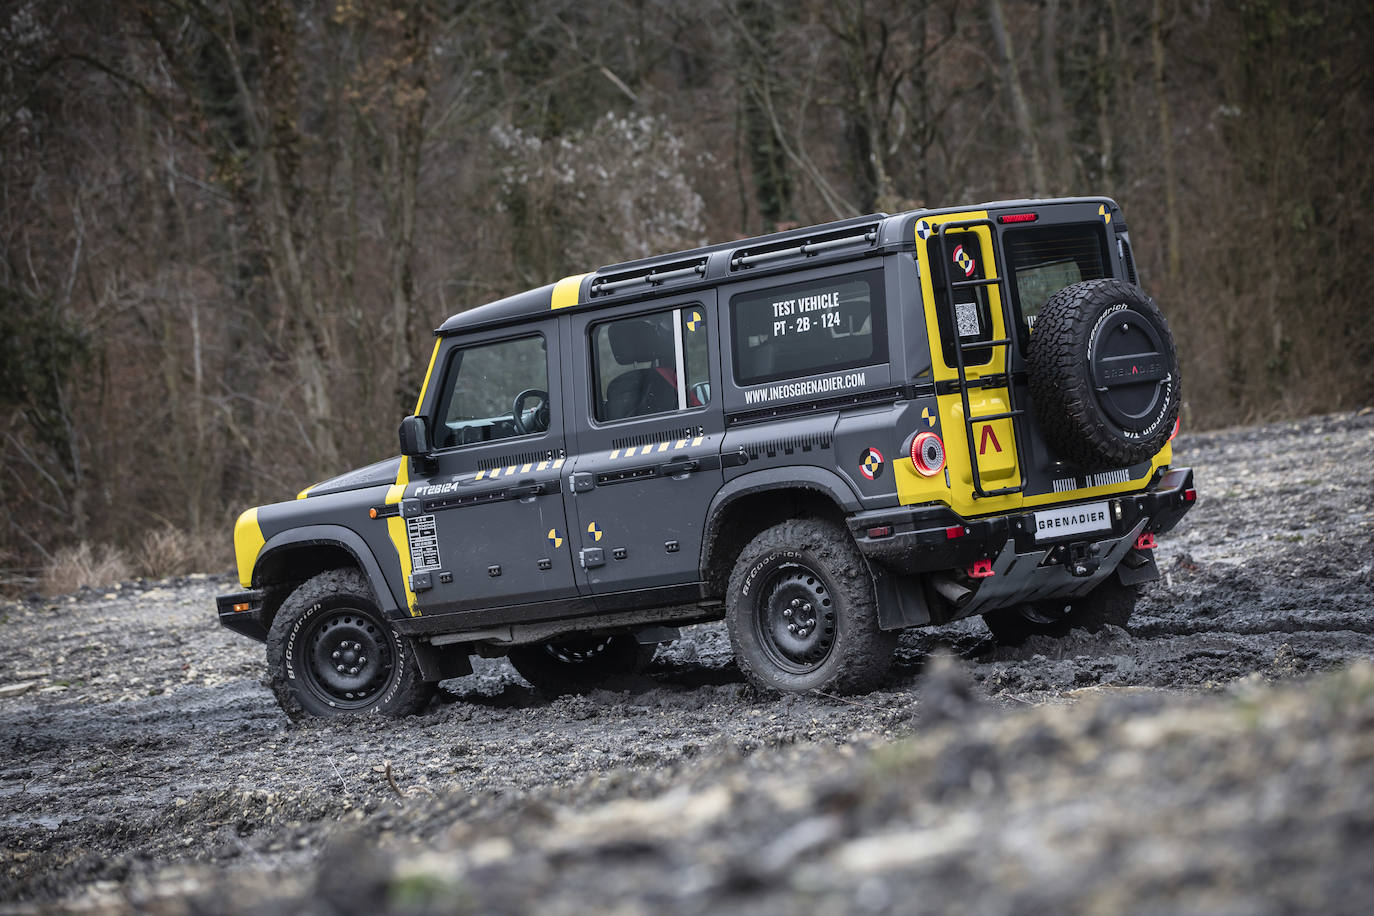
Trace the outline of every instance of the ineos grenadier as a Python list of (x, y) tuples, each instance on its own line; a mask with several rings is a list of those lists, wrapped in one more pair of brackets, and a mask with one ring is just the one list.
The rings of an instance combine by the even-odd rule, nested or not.
[(369, 711), (400, 716), (421, 709), (439, 681), (470, 672), (470, 656), (506, 656), (527, 680), (548, 693), (576, 689), (640, 669), (684, 625), (724, 618), (741, 672), (763, 691), (867, 691), (885, 676), (899, 630), (980, 615), (1001, 641), (1127, 622), (1139, 584), (1157, 578), (1154, 537), (1171, 529), (1195, 501), (1192, 470), (1169, 466), (1181, 395), (1174, 339), (1156, 304), (1139, 288), (1126, 224), (1116, 202), (1079, 197), (878, 214), (609, 266), (458, 313), (442, 323), (414, 413), (400, 422), (400, 455), (309, 487), (296, 500), (248, 509), (234, 530), (241, 592), (218, 598), (220, 622), (265, 644), (274, 694), (291, 715)]

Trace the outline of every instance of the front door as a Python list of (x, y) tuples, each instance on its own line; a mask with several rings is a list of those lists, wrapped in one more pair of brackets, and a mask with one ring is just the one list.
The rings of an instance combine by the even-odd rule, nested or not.
[(425, 398), (433, 455), (432, 472), (407, 488), (404, 503), (417, 601), (423, 614), (552, 600), (577, 594), (561, 489), (566, 461), (557, 322), (552, 319), (512, 331), (485, 332), (445, 343), (435, 369), (440, 384)]
[(703, 529), (708, 506), (722, 484), (720, 449), (723, 436), (718, 338), (714, 291), (639, 306), (634, 311), (571, 316), (572, 378), (577, 379), (575, 453), (565, 497), (577, 550), (577, 574), (583, 589), (593, 594), (697, 582)]

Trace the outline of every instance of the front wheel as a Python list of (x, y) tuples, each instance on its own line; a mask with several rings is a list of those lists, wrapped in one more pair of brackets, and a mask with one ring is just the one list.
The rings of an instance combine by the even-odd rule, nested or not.
[(1123, 585), (1113, 574), (1084, 596), (1072, 599), (1052, 599), (995, 610), (984, 615), (984, 620), (999, 645), (1019, 645), (1032, 636), (1063, 637), (1077, 627), (1094, 633), (1109, 625), (1125, 628), (1133, 612), (1138, 594), (1135, 586)]
[(643, 645), (631, 634), (567, 637), (556, 641), (513, 648), (508, 654), (508, 659), (517, 672), (541, 692), (554, 696), (593, 689), (613, 677), (640, 673), (648, 666), (657, 648), (654, 644)]
[(383, 616), (364, 577), (355, 570), (335, 570), (319, 574), (303, 583), (284, 601), (270, 628), (267, 645), (271, 689), (284, 711), (293, 718), (351, 713), (373, 713), (396, 717), (420, 712), (433, 696), (434, 685), (423, 681), (409, 641), (398, 633)]
[(726, 623), (736, 660), (744, 675), (764, 692), (807, 692), (861, 693), (874, 688), (889, 668), (897, 639), (896, 634), (879, 630), (872, 576), (848, 532), (834, 524), (817, 520), (796, 520), (777, 525), (756, 536), (740, 554), (728, 585)]

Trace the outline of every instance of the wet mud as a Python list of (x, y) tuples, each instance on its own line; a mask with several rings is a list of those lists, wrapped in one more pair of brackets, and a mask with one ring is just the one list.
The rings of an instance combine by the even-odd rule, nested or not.
[(894, 670), (877, 691), (860, 697), (757, 697), (734, 667), (721, 625), (694, 626), (660, 652), (646, 674), (581, 696), (546, 699), (499, 660), (476, 660), (473, 676), (448, 682), (426, 714), (398, 721), (363, 716), (289, 724), (263, 685), (262, 647), (216, 626), (213, 596), (233, 586), (226, 577), (201, 577), (0, 606), (0, 706), (0, 907), (7, 911), (354, 912), (387, 908), (415, 912), (1023, 912), (1054, 908), (1120, 912), (1353, 912), (1374, 893), (1374, 474), (1374, 414), (1368, 412), (1180, 437), (1175, 463), (1194, 466), (1201, 501), (1156, 552), (1164, 580), (1147, 588), (1130, 626), (997, 648), (979, 620), (903, 634)]

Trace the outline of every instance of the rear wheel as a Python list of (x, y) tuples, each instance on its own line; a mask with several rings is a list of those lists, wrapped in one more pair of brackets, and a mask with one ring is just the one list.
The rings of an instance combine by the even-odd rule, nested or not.
[(268, 635), (267, 650), (271, 689), (284, 711), (293, 718), (354, 713), (373, 713), (399, 717), (421, 711), (431, 698), (435, 686), (422, 680), (409, 640), (399, 634), (383, 616), (364, 577), (355, 570), (333, 570), (308, 579), (286, 598), (274, 619)]
[(542, 644), (516, 647), (510, 650), (508, 658), (515, 670), (533, 686), (543, 692), (554, 695), (580, 692), (597, 687), (610, 678), (639, 673), (647, 667), (656, 650), (655, 644), (641, 645), (633, 635), (617, 634), (608, 636), (576, 636)]
[(1096, 633), (1108, 624), (1125, 628), (1134, 609), (1137, 597), (1137, 587), (1121, 584), (1115, 576), (1110, 576), (1085, 596), (1073, 599), (1052, 599), (995, 610), (984, 615), (984, 621), (998, 643), (1005, 645), (1019, 645), (1032, 636), (1064, 637), (1075, 627)]
[(743, 673), (757, 687), (768, 692), (804, 692), (812, 690), (845, 693), (873, 690), (889, 668), (898, 636), (879, 629), (872, 577), (849, 533), (835, 524), (816, 520), (798, 520), (777, 525), (756, 536), (739, 556), (728, 586), (726, 622), (736, 660)]

